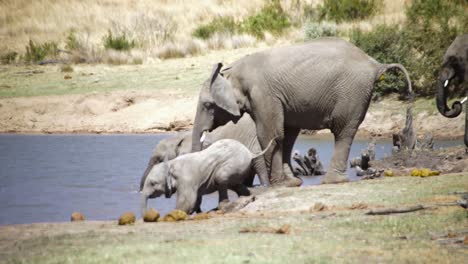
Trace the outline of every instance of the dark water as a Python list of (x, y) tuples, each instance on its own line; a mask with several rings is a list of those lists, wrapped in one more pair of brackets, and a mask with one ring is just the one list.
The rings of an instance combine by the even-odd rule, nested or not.
[[(108, 220), (117, 219), (124, 211), (132, 211), (139, 215), (139, 180), (145, 168), (151, 152), (156, 143), (169, 135), (0, 135), (0, 224), (14, 224), (38, 222), (51, 222), (68, 221), (72, 212), (77, 211), (82, 213), (90, 220)], [(333, 140), (314, 137), (299, 137), (294, 148), (303, 154), (312, 146), (316, 148), (325, 167), (328, 167), (333, 149)], [(155, 208), (164, 214), (175, 207), (175, 196), (170, 199), (159, 198), (148, 201), (150, 206)], [(376, 148), (376, 157), (381, 158), (391, 153), (391, 141), (379, 141)], [(217, 194), (204, 196), (202, 209), (207, 210), (217, 206)], [(359, 156), (360, 151), (367, 146), (367, 141), (355, 140), (349, 157)], [(304, 184), (313, 184), (320, 182), (320, 177), (307, 177)], [(461, 144), (461, 142), (440, 142), (436, 147)], [(347, 170), (352, 179), (356, 178), (352, 170)]]

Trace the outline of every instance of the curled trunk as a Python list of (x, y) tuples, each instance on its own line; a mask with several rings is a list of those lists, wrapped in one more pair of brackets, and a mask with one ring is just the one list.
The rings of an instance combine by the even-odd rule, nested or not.
[(457, 101), (452, 104), (452, 108), (449, 108), (447, 104), (447, 92), (449, 79), (440, 79), (439, 77), (438, 83), (436, 101), (437, 107), (439, 112), (444, 116), (448, 118), (452, 118), (456, 117), (460, 114), (462, 110), (462, 106), (460, 102), (458, 101)]

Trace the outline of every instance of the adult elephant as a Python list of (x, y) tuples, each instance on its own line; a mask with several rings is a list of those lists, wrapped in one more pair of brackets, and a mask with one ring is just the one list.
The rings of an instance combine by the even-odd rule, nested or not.
[(200, 140), (205, 131), (210, 131), (230, 120), (236, 120), (244, 112), (250, 113), (256, 124), (257, 133), (261, 146), (265, 148), (270, 140), (277, 137), (277, 145), (265, 154), (265, 159), (270, 172), (270, 182), (288, 186), (298, 186), (303, 182), (292, 175), (290, 160), (292, 149), (301, 128), (316, 130), (329, 128), (335, 137), (335, 147), (331, 163), (322, 183), (334, 183), (348, 181), (345, 173), (350, 147), (356, 132), (365, 115), (369, 105), (374, 84), (387, 69), (398, 68), (405, 73), (410, 93), (412, 93), (408, 73), (401, 64), (381, 64), (350, 43), (338, 38), (324, 38), (292, 46), (276, 48), (244, 57), (222, 70), (221, 62), (215, 65), (209, 78), (204, 84), (200, 92), (193, 132), (192, 150), (200, 150)]
[[(249, 149), (252, 153), (258, 153), (262, 151), (261, 147), (256, 134), (255, 124), (250, 115), (244, 114), (237, 123), (229, 122), (223, 126), (219, 127), (211, 132), (206, 134), (202, 148), (205, 149), (213, 143), (222, 139), (233, 139), (239, 141)], [(152, 168), (156, 165), (164, 161), (165, 157), (169, 161), (181, 155), (186, 154), (191, 152), (192, 142), (192, 132), (181, 132), (174, 136), (160, 141), (154, 149), (140, 182), (140, 192), (143, 187), (145, 181)], [(253, 160), (252, 168), (245, 177), (246, 181), (243, 184), (250, 188), (253, 184), (255, 174), (257, 173), (262, 180), (260, 181), (268, 181), (268, 173), (263, 155)], [(238, 194), (242, 196), (243, 192), (237, 189), (232, 189)]]
[[(462, 111), (462, 104), (466, 102), (467, 98), (466, 96), (462, 101), (455, 101), (450, 109), (447, 104), (448, 90), (452, 85), (453, 88), (463, 92), (468, 92), (468, 34), (459, 36), (454, 40), (447, 50), (443, 58), (443, 64), (438, 76), (436, 102), (438, 110), (444, 117), (453, 118), (459, 116)], [(468, 110), (465, 119), (465, 130), (464, 141), (466, 146), (468, 147)]]

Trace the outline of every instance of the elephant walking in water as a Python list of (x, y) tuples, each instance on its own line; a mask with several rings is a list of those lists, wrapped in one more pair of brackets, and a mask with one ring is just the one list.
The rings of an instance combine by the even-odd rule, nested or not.
[[(444, 117), (453, 118), (459, 116), (462, 111), (462, 105), (466, 102), (467, 98), (466, 96), (462, 101), (455, 101), (450, 109), (447, 104), (448, 90), (452, 85), (452, 88), (458, 89), (466, 94), (468, 91), (468, 34), (459, 36), (454, 40), (447, 50), (443, 58), (443, 62), (441, 70), (440, 70), (437, 82), (437, 91), (436, 102), (438, 110)], [(468, 148), (468, 106), (467, 104), (465, 123), (464, 143)]]
[(265, 154), (265, 159), (270, 175), (270, 181), (274, 184), (289, 186), (297, 186), (302, 184), (301, 180), (293, 176), (290, 163), (292, 148), (301, 128), (315, 130), (330, 128), (335, 138), (335, 147), (331, 162), (322, 183), (334, 183), (347, 181), (346, 170), (350, 147), (357, 131), (366, 114), (370, 101), (374, 84), (385, 71), (391, 68), (398, 68), (405, 73), (409, 92), (412, 93), (410, 80), (406, 70), (401, 64), (381, 64), (347, 41), (337, 38), (321, 38), (302, 44), (276, 48), (247, 56), (224, 68), (221, 63), (215, 64), (210, 76), (203, 86), (200, 92), (193, 132), (192, 151), (201, 150), (201, 140), (204, 133), (224, 124), (230, 120), (237, 121), (244, 112), (249, 113), (255, 122), (259, 142), (264, 149), (270, 140), (277, 137), (277, 145)]

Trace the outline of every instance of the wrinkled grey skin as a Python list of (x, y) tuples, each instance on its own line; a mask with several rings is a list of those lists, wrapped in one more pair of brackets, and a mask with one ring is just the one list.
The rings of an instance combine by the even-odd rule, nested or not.
[[(237, 185), (242, 185), (254, 159), (264, 154), (264, 152), (253, 154), (242, 143), (228, 138), (217, 141), (207, 148), (201, 151), (180, 156), (170, 161), (166, 161), (158, 164), (153, 167), (145, 180), (141, 191), (142, 207), (142, 214), (146, 211), (148, 198), (155, 198), (164, 194), (168, 199), (173, 193), (177, 192), (176, 209), (182, 210), (188, 213), (192, 213), (200, 207), (201, 199), (202, 195), (218, 191), (220, 202), (228, 200), (227, 189)], [(272, 140), (268, 147), (272, 144)]]
[[(251, 152), (256, 153), (261, 152), (261, 148), (256, 133), (255, 124), (250, 115), (244, 114), (240, 120), (236, 123), (230, 122), (223, 126), (219, 127), (206, 135), (202, 148), (205, 149), (213, 143), (222, 139), (233, 139), (238, 141), (245, 145)], [(154, 149), (150, 159), (140, 182), (140, 192), (143, 187), (144, 182), (148, 174), (153, 166), (163, 161), (166, 155), (169, 161), (183, 154), (191, 153), (192, 143), (192, 132), (184, 132), (167, 139), (161, 140)], [(268, 173), (263, 156), (260, 156), (254, 160), (252, 168), (245, 177), (246, 181), (244, 184), (248, 187), (252, 187), (255, 174), (257, 173), (264, 182), (268, 179)], [(233, 189), (238, 195), (242, 195), (244, 187), (242, 190)]]
[(290, 160), (292, 148), (301, 128), (315, 130), (329, 128), (335, 137), (335, 147), (330, 167), (321, 183), (333, 183), (347, 181), (345, 171), (350, 148), (356, 132), (364, 118), (369, 105), (374, 84), (387, 69), (398, 68), (405, 73), (410, 93), (412, 93), (409, 76), (401, 64), (380, 64), (350, 43), (338, 38), (325, 38), (314, 40), (304, 44), (276, 48), (244, 57), (223, 69), (221, 62), (215, 65), (209, 78), (204, 84), (200, 92), (193, 132), (192, 150), (197, 152), (201, 147), (199, 141), (204, 131), (210, 131), (228, 121), (238, 119), (244, 111), (250, 113), (255, 122), (259, 141), (262, 147), (266, 146), (271, 139), (277, 137), (277, 143), (274, 149), (267, 151), (264, 157), (270, 173), (270, 182), (288, 186), (298, 186), (303, 182), (292, 175)]
[[(447, 104), (448, 92), (450, 88), (457, 88), (462, 91), (468, 92), (468, 34), (465, 34), (456, 38), (449, 47), (444, 55), (443, 62), (437, 81), (437, 88), (436, 103), (439, 112), (446, 117), (451, 118), (457, 117), (462, 111), (462, 103), (459, 101), (455, 101), (450, 109)], [(464, 141), (466, 146), (468, 147), (468, 113), (466, 113), (465, 122), (465, 130)]]

